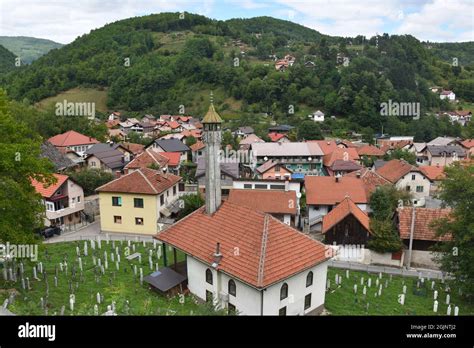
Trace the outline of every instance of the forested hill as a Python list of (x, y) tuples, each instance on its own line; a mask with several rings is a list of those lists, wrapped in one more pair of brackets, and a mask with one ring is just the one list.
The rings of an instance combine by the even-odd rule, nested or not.
[(0, 75), (12, 70), (15, 66), (15, 55), (11, 52), (1, 45), (0, 46)]
[[(108, 94), (108, 108), (115, 109), (155, 113), (176, 113), (182, 104), (188, 113), (203, 114), (210, 90), (214, 91), (216, 106), (223, 112), (230, 109), (239, 116), (244, 114), (271, 113), (277, 121), (294, 123), (293, 108), (296, 115), (319, 108), (328, 114), (346, 117), (359, 127), (380, 128), (379, 104), (390, 99), (406, 102), (421, 102), (422, 114), (430, 108), (447, 109), (451, 107), (428, 89), (433, 84), (453, 89), (459, 97), (474, 101), (474, 82), (472, 69), (461, 66), (455, 67), (441, 60), (413, 36), (390, 36), (345, 38), (327, 37), (315, 31), (290, 22), (267, 17), (218, 21), (194, 14), (163, 13), (114, 22), (80, 37), (70, 44), (50, 52), (30, 65), (11, 72), (2, 82), (11, 97), (33, 103), (78, 86), (106, 89)], [(284, 72), (275, 71), (272, 55), (283, 58), (287, 53), (296, 56), (296, 63)], [(342, 57), (349, 57), (349, 64), (342, 64)]]
[(31, 37), (19, 36), (0, 36), (0, 45), (2, 45), (18, 57), (20, 57), (23, 64), (28, 64), (35, 60), (44, 55), (53, 49), (62, 47), (64, 45), (50, 40)]

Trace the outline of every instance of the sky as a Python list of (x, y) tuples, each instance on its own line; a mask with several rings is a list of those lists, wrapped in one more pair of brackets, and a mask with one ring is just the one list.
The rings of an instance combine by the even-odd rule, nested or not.
[(291, 21), (329, 35), (348, 36), (364, 35), (368, 37), (383, 33), (396, 34), (410, 34), (423, 41), (446, 42), (457, 42), (474, 41), (474, 0), (245, 0), (67, 0), (0, 0), (0, 36), (30, 36), (48, 39), (65, 44), (72, 42), (75, 38), (111, 22), (127, 18), (162, 12), (188, 12), (201, 14), (214, 19), (247, 18), (259, 16), (269, 16)]

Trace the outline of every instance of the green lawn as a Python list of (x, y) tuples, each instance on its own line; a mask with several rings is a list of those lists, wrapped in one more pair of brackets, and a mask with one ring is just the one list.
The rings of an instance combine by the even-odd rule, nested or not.
[[(99, 251), (96, 243), (95, 255), (102, 258), (102, 266), (104, 262), (104, 251), (107, 251), (109, 263), (105, 275), (95, 276), (101, 272), (93, 263), (93, 256), (94, 252), (89, 245), (88, 256), (84, 256), (84, 241), (42, 245), (39, 253), (38, 262), (42, 261), (46, 273), (49, 286), (49, 296), (46, 295), (46, 285), (42, 276), (38, 274), (40, 281), (33, 280), (32, 262), (28, 261), (25, 265), (25, 278), (29, 276), (31, 290), (23, 290), (20, 279), (16, 284), (4, 281), (0, 274), (0, 305), (8, 297), (10, 292), (14, 291), (17, 295), (13, 304), (7, 308), (14, 313), (22, 315), (43, 315), (47, 313), (41, 306), (41, 297), (47, 299), (46, 307), (49, 315), (60, 314), (62, 305), (65, 307), (64, 315), (94, 315), (94, 306), (97, 302), (97, 292), (103, 295), (103, 302), (99, 305), (99, 314), (105, 313), (108, 305), (115, 301), (117, 315), (200, 315), (219, 314), (207, 305), (198, 304), (195, 298), (189, 295), (178, 295), (168, 298), (149, 289), (147, 284), (140, 285), (139, 270), (141, 266), (144, 276), (151, 273), (149, 265), (149, 251), (152, 250), (153, 263), (159, 262), (159, 267), (163, 266), (163, 254), (158, 261), (157, 251), (153, 247), (153, 243), (147, 243), (144, 248), (141, 242), (132, 242), (136, 247), (136, 252), (142, 253), (142, 263), (137, 259), (126, 261), (125, 254), (126, 242), (115, 242), (115, 246), (119, 247), (121, 255), (120, 271), (116, 271), (116, 265), (111, 260), (110, 254), (113, 250), (112, 240), (108, 245), (104, 240)], [(69, 282), (71, 282), (76, 299), (74, 312), (70, 312), (69, 303), (70, 291)], [(65, 259), (68, 265), (68, 270), (58, 271), (58, 287), (54, 284), (55, 270)], [(79, 264), (75, 247), (79, 245), (83, 266), (83, 278), (80, 277)], [(173, 253), (167, 250), (168, 264), (173, 263)], [(74, 265), (76, 269), (76, 277), (72, 277), (72, 269)], [(184, 254), (178, 254), (178, 260), (184, 260)], [(137, 276), (134, 275), (134, 265), (137, 265)], [(132, 249), (129, 254), (134, 254)], [(129, 306), (125, 303), (129, 300)]]
[[(373, 273), (350, 271), (348, 280), (344, 269), (328, 268), (328, 278), (331, 283), (331, 289), (326, 293), (325, 306), (331, 315), (446, 315), (448, 306), (445, 302), (446, 298), (446, 283), (442, 284), (440, 280), (436, 280), (434, 290), (430, 288), (432, 280), (425, 279), (426, 289), (425, 295), (416, 295), (414, 291), (417, 285), (418, 277), (407, 277), (393, 276), (391, 280), (389, 275), (383, 274), (379, 283), (383, 285), (382, 295), (375, 297), (377, 291), (376, 280), (379, 275)], [(454, 305), (459, 306), (459, 315), (474, 315), (474, 304), (462, 302), (456, 289), (451, 289), (450, 293), (452, 310), (450, 315), (454, 315)], [(398, 297), (402, 292), (404, 283), (407, 287), (404, 306), (398, 303)], [(438, 313), (433, 313), (433, 298), (435, 289), (438, 293)], [(340, 287), (335, 285), (335, 274), (342, 276), (342, 283)], [(362, 277), (367, 288), (366, 296), (363, 295), (363, 287), (360, 282)], [(369, 276), (372, 280), (371, 288), (367, 287)], [(354, 293), (354, 284), (357, 284), (357, 294)], [(387, 280), (387, 287), (384, 286)]]
[(102, 112), (106, 113), (108, 109), (106, 104), (107, 102), (107, 91), (93, 88), (81, 88), (75, 88), (59, 93), (58, 95), (46, 98), (37, 103), (36, 106), (40, 109), (46, 109), (52, 105), (54, 105), (58, 102), (63, 102), (65, 99), (69, 102), (82, 102), (95, 103), (95, 107), (96, 111)]

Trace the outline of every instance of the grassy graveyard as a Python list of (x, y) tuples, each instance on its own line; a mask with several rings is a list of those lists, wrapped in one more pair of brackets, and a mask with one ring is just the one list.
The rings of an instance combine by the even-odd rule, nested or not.
[[(447, 315), (448, 304), (446, 304), (446, 295), (450, 294), (451, 315), (454, 315), (454, 307), (459, 306), (459, 315), (474, 315), (474, 304), (463, 302), (457, 290), (453, 288), (447, 289), (449, 284), (436, 280), (432, 290), (432, 281), (425, 278), (423, 282), (415, 277), (405, 277), (382, 274), (382, 278), (377, 281), (379, 274), (354, 271), (349, 271), (349, 278), (346, 277), (346, 270), (333, 268), (328, 268), (328, 279), (330, 283), (330, 288), (326, 293), (325, 306), (331, 315)], [(399, 297), (403, 292), (404, 284), (407, 288), (403, 306), (399, 302)], [(439, 292), (437, 299), (438, 303), (437, 313), (433, 312), (435, 291)], [(336, 286), (336, 275), (341, 278), (341, 284)], [(362, 294), (364, 286), (366, 287), (366, 295)], [(380, 285), (382, 285), (381, 295), (379, 296)], [(357, 291), (353, 291), (356, 283)], [(367, 285), (370, 278), (371, 286)], [(364, 285), (361, 285), (362, 277)]]
[[(39, 245), (38, 262), (23, 261), (23, 282), (19, 275), (16, 282), (10, 280), (6, 281), (4, 271), (0, 268), (3, 275), (0, 275), (0, 306), (7, 299), (14, 297), (13, 303), (8, 305), (8, 309), (14, 313), (20, 315), (103, 315), (113, 303), (116, 315), (210, 315), (223, 314), (206, 305), (198, 303), (192, 295), (179, 295), (169, 298), (149, 289), (148, 284), (140, 281), (140, 268), (142, 268), (144, 277), (156, 270), (156, 262), (159, 268), (163, 266), (163, 258), (162, 247), (157, 243), (130, 242), (129, 254), (141, 253), (141, 260), (137, 257), (132, 260), (127, 260), (126, 255), (128, 242), (111, 242), (101, 241), (100, 246), (98, 242), (87, 242), (87, 255), (84, 247), (85, 241)], [(173, 251), (167, 250), (168, 265), (173, 263)], [(178, 261), (184, 260), (184, 254), (177, 253)], [(73, 307), (70, 303), (72, 293), (75, 297)], [(150, 255), (151, 254), (152, 268), (150, 268)], [(107, 266), (105, 260), (105, 251), (107, 255)], [(36, 272), (37, 280), (33, 279)], [(19, 263), (16, 269), (20, 269)]]

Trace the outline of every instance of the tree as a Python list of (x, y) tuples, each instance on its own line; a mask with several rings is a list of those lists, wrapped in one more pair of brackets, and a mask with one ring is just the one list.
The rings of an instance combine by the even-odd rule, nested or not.
[(382, 186), (378, 186), (376, 190), (371, 194), (369, 200), (373, 218), (379, 220), (387, 220), (391, 219), (396, 209), (400, 203), (406, 204), (410, 204), (411, 195), (408, 191), (399, 190), (391, 185), (384, 185)]
[(299, 124), (297, 131), (299, 141), (300, 140), (323, 140), (324, 138), (321, 131), (320, 127), (316, 122), (309, 120), (305, 120)]
[(399, 251), (402, 247), (402, 242), (391, 220), (383, 220), (371, 219), (370, 223), (370, 227), (372, 232), (372, 238), (368, 241), (367, 245), (369, 249), (382, 253), (389, 252), (395, 252)]
[(189, 147), (197, 143), (197, 141), (195, 137), (191, 136), (190, 136), (186, 138), (186, 145)]
[(179, 211), (178, 215), (177, 220), (181, 219), (186, 216), (190, 214), (205, 204), (204, 198), (201, 196), (202, 195), (198, 193), (196, 194), (185, 195), (181, 198), (183, 202), (183, 206), (181, 210)]
[(440, 183), (440, 197), (452, 210), (450, 216), (439, 220), (434, 223), (438, 236), (451, 235), (452, 240), (438, 244), (435, 249), (441, 252), (439, 259), (442, 270), (449, 273), (454, 276), (452, 282), (461, 290), (463, 295), (471, 301), (473, 300), (474, 290), (474, 216), (473, 212), (474, 207), (474, 165), (472, 161), (466, 164), (462, 164), (458, 162), (451, 166), (445, 168), (446, 178)]
[(388, 160), (387, 161), (395, 159), (404, 160), (409, 163), (413, 165), (417, 164), (416, 163), (416, 154), (407, 150), (401, 149), (394, 149), (388, 154), (384, 155), (384, 160)]
[(32, 243), (35, 239), (33, 231), (43, 226), (43, 216), (45, 209), (40, 197), (31, 184), (31, 177), (47, 185), (55, 183), (55, 179), (51, 174), (53, 167), (48, 160), (40, 158), (40, 152), (41, 138), (32, 129), (22, 122), (18, 122), (16, 115), (12, 110), (24, 112), (28, 112), (27, 108), (13, 108), (5, 93), (0, 88), (0, 243), (8, 242), (18, 244)]
[(86, 168), (76, 172), (73, 171), (68, 173), (70, 177), (82, 187), (86, 196), (95, 194), (95, 190), (99, 187), (114, 179), (113, 174), (104, 171), (100, 169), (90, 169)]

